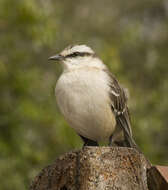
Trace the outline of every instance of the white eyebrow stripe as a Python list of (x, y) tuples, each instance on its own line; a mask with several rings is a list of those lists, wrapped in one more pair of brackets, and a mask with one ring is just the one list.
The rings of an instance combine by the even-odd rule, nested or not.
[(94, 51), (89, 47), (85, 45), (77, 45), (73, 46), (69, 46), (62, 51), (61, 54), (65, 56), (72, 54), (76, 52), (83, 53), (83, 52), (87, 53), (94, 54)]

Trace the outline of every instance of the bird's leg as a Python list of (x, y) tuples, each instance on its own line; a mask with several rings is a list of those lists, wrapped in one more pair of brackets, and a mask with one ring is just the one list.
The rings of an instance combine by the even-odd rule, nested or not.
[(107, 145), (112, 146), (113, 144), (113, 140), (112, 142), (113, 133), (109, 138), (109, 144)]
[(80, 135), (79, 135), (82, 139), (84, 142), (83, 148), (85, 146), (99, 146), (97, 142), (89, 139)]
[(115, 141), (113, 138), (113, 136), (112, 134), (109, 138), (109, 144), (107, 145), (112, 146), (116, 146), (123, 147), (127, 147), (124, 140), (122, 141), (123, 140), (119, 141)]

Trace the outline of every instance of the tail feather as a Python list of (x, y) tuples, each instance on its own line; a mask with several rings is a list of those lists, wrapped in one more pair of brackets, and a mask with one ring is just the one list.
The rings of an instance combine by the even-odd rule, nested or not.
[(124, 133), (124, 137), (123, 146), (128, 147), (134, 148), (137, 149), (138, 152), (141, 153), (142, 153), (142, 152), (134, 140), (132, 136), (132, 133), (130, 123), (128, 119), (125, 118), (128, 118), (123, 115), (120, 115), (122, 116), (118, 116), (116, 119), (117, 121), (117, 125), (122, 129)]

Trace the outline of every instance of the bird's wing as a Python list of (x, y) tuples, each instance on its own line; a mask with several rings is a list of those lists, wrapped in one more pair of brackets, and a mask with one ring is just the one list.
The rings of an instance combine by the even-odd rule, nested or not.
[(126, 146), (137, 148), (137, 146), (132, 137), (132, 132), (131, 128), (129, 111), (127, 105), (127, 97), (125, 91), (119, 84), (115, 77), (107, 70), (106, 69), (106, 73), (108, 74), (110, 80), (109, 81), (110, 90), (109, 94), (111, 101), (111, 108), (114, 114), (115, 114), (117, 125), (118, 126), (123, 130), (126, 143)]

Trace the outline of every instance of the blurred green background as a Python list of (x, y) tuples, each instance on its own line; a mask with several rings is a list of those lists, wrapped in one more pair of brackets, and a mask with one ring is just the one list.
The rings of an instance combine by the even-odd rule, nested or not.
[(68, 45), (77, 43), (90, 45), (104, 61), (119, 80), (123, 84), (129, 89), (130, 95), (129, 107), (132, 117), (132, 124), (134, 136), (137, 143), (148, 158), (155, 164), (168, 164), (168, 61), (168, 0), (141, 0), (127, 1), (119, 0), (115, 1), (79, 0), (15, 0), (0, 0), (0, 85), (1, 89), (0, 108), (0, 189), (5, 190), (23, 190), (27, 189), (32, 179), (39, 173), (41, 169), (55, 160), (57, 156), (65, 152), (82, 147), (82, 143), (80, 139), (64, 120), (57, 107), (54, 92), (56, 82), (61, 72), (61, 68), (59, 64), (49, 63), (47, 59), (50, 56), (61, 50)]

